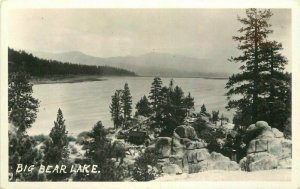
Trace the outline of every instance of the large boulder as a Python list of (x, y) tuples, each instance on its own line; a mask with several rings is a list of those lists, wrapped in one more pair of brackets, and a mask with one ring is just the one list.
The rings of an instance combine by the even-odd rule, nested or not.
[(243, 170), (248, 171), (267, 170), (274, 169), (278, 167), (278, 159), (273, 155), (267, 152), (263, 152), (259, 153), (255, 153), (249, 154), (240, 161), (240, 165), (242, 169)]
[(210, 154), (209, 154), (207, 149), (203, 148), (205, 149), (203, 149), (187, 150), (185, 155), (184, 158), (186, 158), (188, 163), (197, 163), (204, 160), (209, 158), (210, 156)]
[(247, 130), (248, 138), (252, 138), (248, 144), (247, 155), (240, 161), (240, 165), (242, 169), (248, 171), (265, 170), (277, 168), (291, 168), (292, 148), (292, 144), (291, 140), (283, 139), (283, 133), (278, 130), (278, 129), (270, 127), (267, 122), (262, 121), (258, 121), (255, 125), (253, 124), (249, 126)]
[(198, 139), (195, 129), (191, 126), (182, 125), (177, 127), (176, 128), (174, 131), (180, 138), (187, 138), (192, 140), (196, 140)]
[(200, 158), (204, 160), (202, 160), (195, 163), (195, 157), (191, 156), (190, 162), (187, 164), (188, 170), (187, 168), (188, 173), (195, 173), (203, 171), (212, 170), (240, 170), (240, 166), (235, 161), (231, 161), (228, 157), (226, 157), (219, 153), (213, 152), (212, 153), (212, 154), (207, 153), (207, 155), (205, 152), (205, 156), (201, 156), (206, 158)]
[(260, 129), (271, 129), (271, 128), (268, 124), (267, 122), (263, 121), (257, 121), (255, 124), (255, 128)]
[(159, 158), (168, 158), (171, 154), (171, 148), (172, 142), (172, 138), (168, 137), (159, 137), (156, 142), (155, 146), (155, 150), (158, 155)]
[(181, 168), (176, 164), (168, 164), (164, 166), (163, 165), (162, 170), (164, 174), (175, 175), (182, 174), (183, 172)]
[(275, 138), (283, 138), (284, 136), (285, 135), (276, 128), (272, 128), (272, 132), (273, 132)]

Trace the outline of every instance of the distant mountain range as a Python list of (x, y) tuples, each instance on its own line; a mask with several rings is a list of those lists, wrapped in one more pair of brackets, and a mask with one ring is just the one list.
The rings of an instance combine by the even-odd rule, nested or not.
[(75, 51), (60, 53), (36, 52), (32, 52), (33, 55), (44, 59), (50, 59), (65, 62), (90, 65), (104, 65), (116, 67), (132, 71), (141, 76), (180, 77), (199, 77), (220, 78), (224, 78), (228, 77), (231, 73), (224, 72), (221, 67), (212, 61), (207, 59), (201, 59), (178, 55), (163, 53), (150, 53), (138, 56), (122, 56), (116, 57), (104, 58), (93, 56), (88, 55), (81, 52)]

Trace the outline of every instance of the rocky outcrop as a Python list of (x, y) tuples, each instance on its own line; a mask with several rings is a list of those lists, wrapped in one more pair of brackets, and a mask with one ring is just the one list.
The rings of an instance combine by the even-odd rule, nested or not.
[(156, 152), (160, 158), (168, 158), (171, 154), (171, 147), (172, 139), (169, 137), (159, 137), (157, 140), (156, 145), (155, 143), (155, 148)]
[[(198, 138), (196, 132), (193, 127), (189, 126), (181, 125), (175, 129), (172, 137), (161, 137), (157, 139), (154, 150), (160, 158), (159, 163), (162, 167), (163, 173), (168, 174), (180, 174), (184, 172), (189, 173), (194, 173), (207, 170), (238, 170), (240, 169), (239, 165), (235, 162), (226, 157), (219, 153), (214, 152), (210, 154), (207, 149), (207, 143), (201, 139)], [(148, 150), (153, 150), (151, 146)]]
[(279, 130), (268, 125), (268, 123), (263, 121), (259, 121), (255, 124), (253, 124), (248, 127), (247, 132), (258, 133), (258, 135), (249, 142), (247, 152), (247, 156), (242, 159), (240, 163), (242, 170), (250, 171), (261, 170), (265, 170), (279, 168), (291, 168), (292, 148), (292, 144), (291, 140), (285, 139), (283, 133), (279, 131)]

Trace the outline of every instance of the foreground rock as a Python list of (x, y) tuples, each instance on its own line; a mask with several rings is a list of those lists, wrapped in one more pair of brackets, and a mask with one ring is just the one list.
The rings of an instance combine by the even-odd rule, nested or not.
[(257, 123), (249, 126), (247, 130), (248, 133), (258, 133), (258, 135), (249, 142), (247, 152), (247, 156), (243, 158), (240, 162), (240, 167), (241, 165), (242, 170), (249, 171), (266, 170), (279, 168), (282, 169), (291, 168), (292, 148), (292, 144), (291, 140), (285, 139), (283, 133), (278, 130), (278, 129), (270, 127), (267, 122), (262, 121), (258, 121)]
[(232, 161), (228, 158), (219, 153), (214, 152), (210, 154), (207, 149), (207, 143), (201, 139), (198, 138), (196, 132), (193, 127), (189, 126), (181, 125), (175, 129), (172, 137), (162, 137), (158, 138), (155, 147), (155, 151), (158, 155), (160, 159), (159, 163), (162, 167), (163, 173), (173, 175), (185, 173), (196, 173), (201, 171), (212, 170), (240, 170), (239, 166), (236, 162)]

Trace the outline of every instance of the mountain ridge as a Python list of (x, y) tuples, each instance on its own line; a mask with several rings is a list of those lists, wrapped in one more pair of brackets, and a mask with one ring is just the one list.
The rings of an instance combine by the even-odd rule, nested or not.
[(175, 54), (155, 52), (150, 52), (145, 54), (134, 56), (131, 55), (127, 56), (122, 56), (108, 57), (106, 58), (89, 55), (79, 51), (71, 51), (59, 53), (52, 53), (39, 51), (31, 52), (31, 53), (40, 58), (80, 64), (103, 66), (112, 66), (124, 69), (132, 70), (137, 74), (141, 76), (180, 77), (208, 77), (227, 78), (230, 74), (221, 70), (219, 65), (208, 59), (203, 59), (191, 57)]

